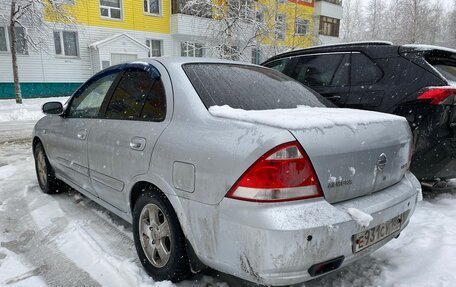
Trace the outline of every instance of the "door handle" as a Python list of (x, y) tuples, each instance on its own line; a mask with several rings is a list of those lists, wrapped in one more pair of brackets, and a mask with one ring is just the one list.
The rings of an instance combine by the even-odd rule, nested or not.
[(87, 129), (82, 129), (84, 130), (80, 130), (77, 135), (77, 138), (81, 140), (85, 140), (87, 137)]
[(129, 144), (130, 148), (134, 150), (143, 151), (145, 147), (146, 143), (146, 139), (141, 137), (133, 137), (130, 142)]

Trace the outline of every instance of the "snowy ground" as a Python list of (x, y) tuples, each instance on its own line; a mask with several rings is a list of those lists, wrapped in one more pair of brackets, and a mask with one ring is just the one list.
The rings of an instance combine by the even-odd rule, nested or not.
[[(45, 100), (24, 100), (24, 105), (19, 107), (9, 100), (0, 100), (0, 286), (154, 286), (175, 286), (169, 282), (154, 282), (142, 269), (136, 255), (130, 225), (74, 191), (53, 196), (42, 194), (37, 184), (30, 144), (31, 131), (35, 121), (41, 117), (40, 106)], [(456, 286), (456, 194), (426, 195), (424, 201), (420, 203), (409, 225), (401, 236), (370, 256), (350, 266), (322, 278), (308, 282), (304, 286)], [(207, 271), (191, 280), (175, 285), (180, 287), (197, 286), (242, 286), (251, 285), (230, 276), (211, 271)]]

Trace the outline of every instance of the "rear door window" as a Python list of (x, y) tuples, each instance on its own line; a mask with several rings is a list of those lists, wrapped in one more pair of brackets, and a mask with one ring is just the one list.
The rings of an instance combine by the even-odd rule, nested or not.
[(255, 110), (296, 108), (299, 105), (315, 107), (333, 106), (328, 101), (316, 93), (311, 91), (299, 83), (287, 76), (274, 70), (256, 66), (233, 64), (206, 63), (183, 64), (183, 68), (196, 91), (207, 108), (216, 105), (220, 106), (224, 105), (228, 105), (233, 108), (238, 108), (248, 110)]
[(276, 60), (272, 62), (265, 64), (265, 66), (275, 70), (283, 73), (285, 70), (286, 66), (289, 61), (289, 59), (279, 59), (281, 60)]
[(162, 81), (159, 79), (154, 79), (148, 71), (136, 68), (130, 68), (125, 71), (114, 92), (105, 112), (105, 117), (110, 119), (145, 120), (159, 121), (164, 119), (166, 111), (166, 103), (164, 90)]
[(383, 75), (383, 73), (374, 61), (373, 61), (365, 55), (361, 53), (352, 53), (351, 60), (351, 85), (355, 86), (360, 85), (364, 85), (375, 84), (379, 80), (380, 80)]
[(349, 66), (349, 54), (326, 54), (324, 55), (313, 55), (297, 57), (292, 60), (292, 61), (296, 62), (294, 66), (295, 68), (292, 77), (309, 87), (330, 87), (343, 86), (348, 84), (349, 76), (348, 72)]
[(448, 81), (450, 85), (452, 85), (456, 86), (456, 55), (453, 55), (453, 58), (449, 57), (441, 57), (437, 56), (429, 57), (426, 58), (427, 62), (431, 65)]

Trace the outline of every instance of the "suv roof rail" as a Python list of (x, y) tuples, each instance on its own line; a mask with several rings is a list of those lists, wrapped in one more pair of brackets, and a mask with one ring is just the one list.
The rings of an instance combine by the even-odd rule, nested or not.
[(341, 48), (351, 46), (366, 46), (370, 45), (373, 46), (390, 46), (395, 45), (391, 42), (387, 41), (358, 41), (356, 42), (350, 42), (330, 44), (324, 45), (314, 46), (306, 48), (290, 51), (282, 53), (278, 55), (272, 57), (262, 63), (262, 65), (268, 62), (287, 56), (299, 55), (299, 53), (303, 53), (308, 52), (317, 51), (322, 48), (336, 48), (340, 47)]
[(364, 45), (386, 45), (390, 46), (394, 44), (393, 43), (389, 41), (358, 41), (356, 42), (352, 42), (338, 43), (332, 44), (320, 45), (309, 47), (309, 49), (312, 48), (332, 47), (336, 47), (341, 46), (341, 47), (345, 46)]

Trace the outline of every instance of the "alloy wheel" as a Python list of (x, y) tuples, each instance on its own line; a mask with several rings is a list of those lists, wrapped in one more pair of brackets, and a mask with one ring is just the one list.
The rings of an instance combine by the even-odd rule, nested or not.
[(160, 268), (166, 265), (169, 260), (171, 252), (171, 233), (168, 221), (162, 210), (156, 205), (152, 203), (148, 203), (141, 211), (139, 223), (139, 233), (141, 245), (147, 258), (154, 267)]

